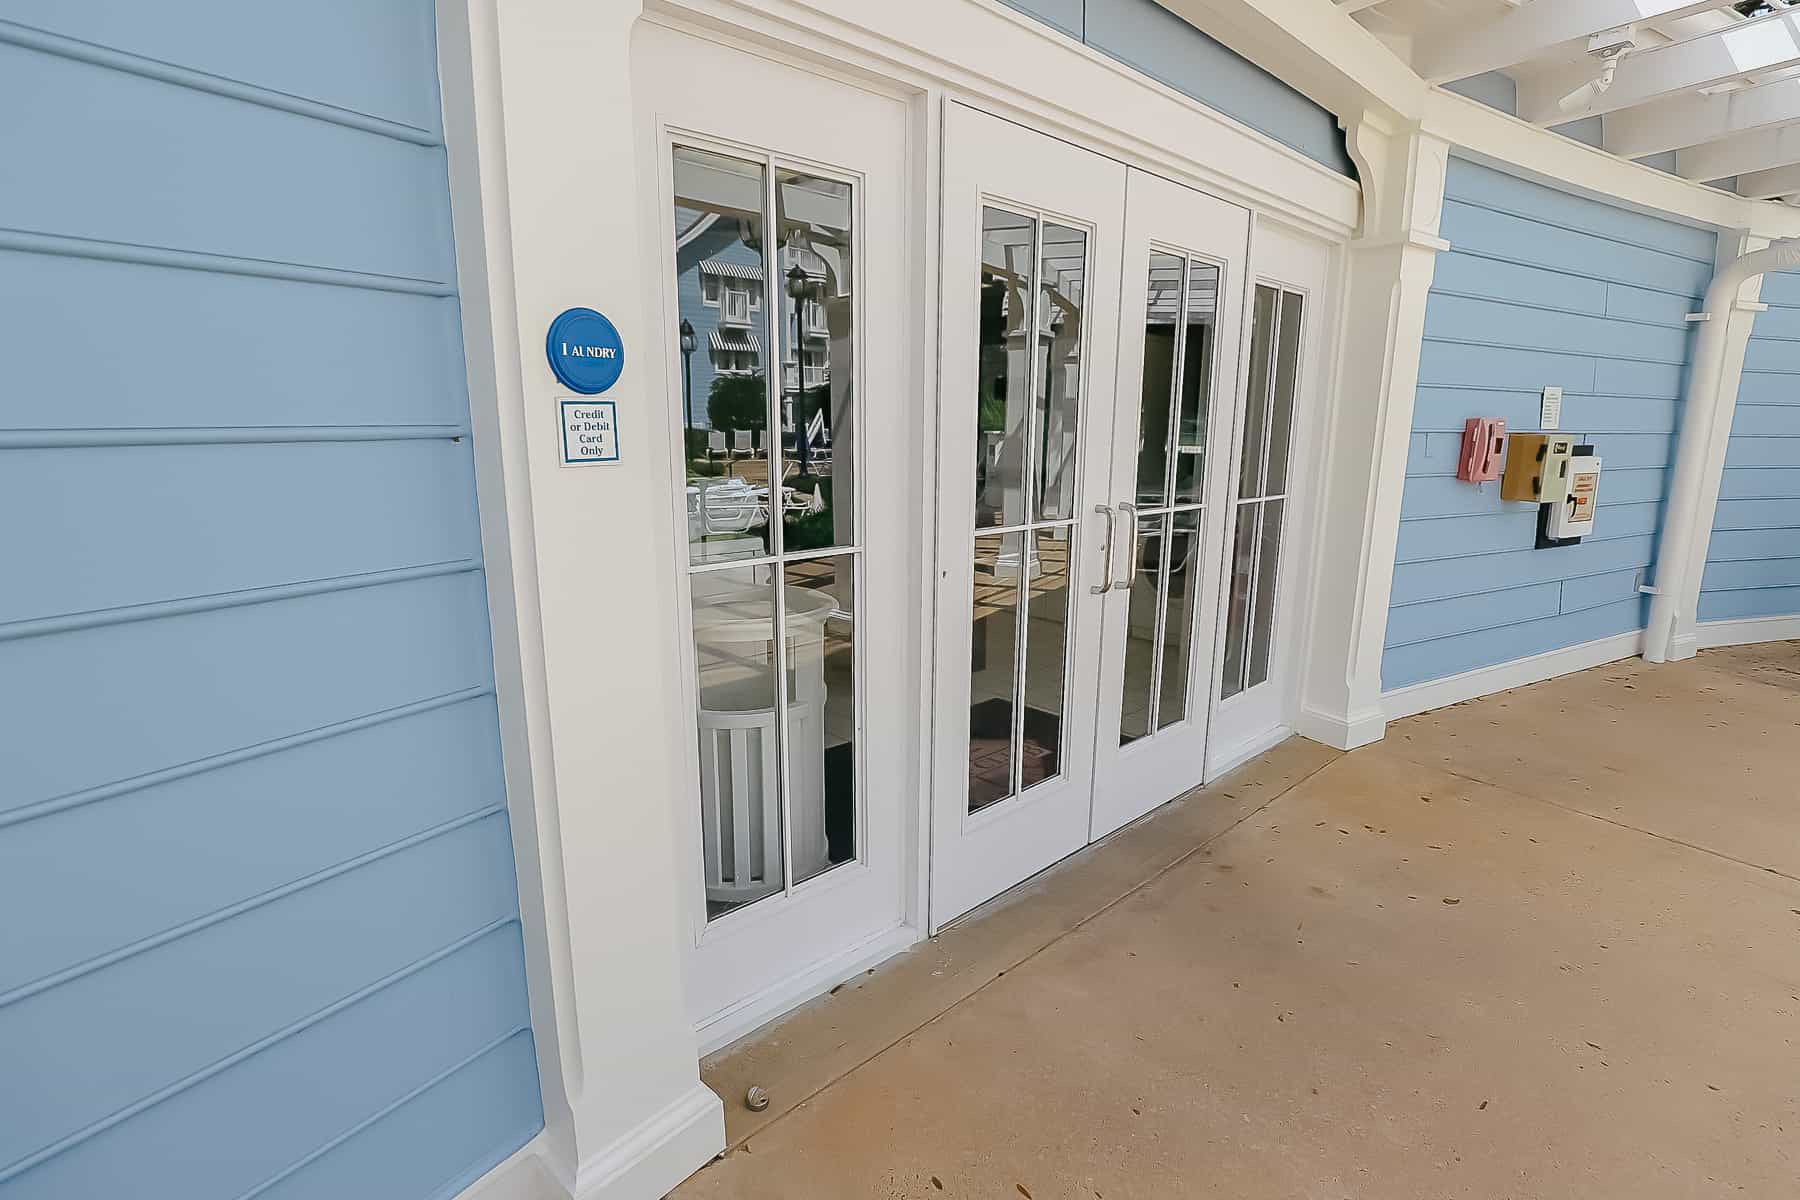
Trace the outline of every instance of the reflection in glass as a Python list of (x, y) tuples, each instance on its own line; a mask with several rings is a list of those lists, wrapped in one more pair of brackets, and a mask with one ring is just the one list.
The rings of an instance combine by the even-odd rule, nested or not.
[(1253, 315), (1251, 375), (1246, 400), (1245, 440), (1242, 450), (1244, 476), (1240, 485), (1234, 536), (1221, 696), (1228, 698), (1268, 680), (1273, 653), (1273, 628), (1277, 612), (1282, 535), (1305, 300), (1300, 294), (1259, 284)]
[(978, 536), (974, 542), (974, 585), (971, 648), (969, 811), (973, 813), (1011, 794), (1014, 763), (1015, 686), (1021, 563), (1024, 535)]
[(764, 261), (764, 166), (760, 163), (678, 146), (673, 153), (675, 248), (682, 370), (680, 405), (686, 441), (686, 509), (691, 562), (698, 563), (766, 554), (772, 550), (769, 526), (770, 437)]
[(794, 882), (799, 883), (856, 857), (857, 788), (855, 747), (857, 732), (855, 661), (855, 555), (841, 555), (788, 563), (783, 569), (789, 703), (787, 757)]
[(1137, 504), (1150, 508), (1167, 503), (1169, 420), (1175, 385), (1176, 342), (1183, 288), (1184, 258), (1154, 250), (1149, 256), (1137, 462)]
[(1230, 698), (1246, 688), (1245, 667), (1251, 603), (1251, 586), (1255, 571), (1256, 534), (1262, 505), (1258, 503), (1244, 503), (1237, 506), (1232, 558), (1226, 634), (1222, 674), (1222, 698)]
[(784, 549), (790, 552), (851, 545), (855, 542), (852, 463), (854, 400), (854, 271), (853, 198), (851, 185), (790, 170), (776, 170), (776, 237), (781, 280), (778, 290), (782, 355), (780, 441), (782, 446)]
[(1163, 730), (1186, 719), (1187, 715), (1189, 668), (1201, 583), (1201, 510), (1189, 509), (1173, 513), (1164, 601), (1163, 639), (1156, 727)]
[(979, 283), (979, 309), (976, 464), (976, 525), (981, 526), (1013, 526), (1025, 523), (1024, 483), (1030, 386), (1028, 349), (1036, 223), (1032, 218), (985, 206), (982, 215), (982, 253)]
[(1277, 591), (1284, 501), (1278, 499), (1265, 502), (1260, 526), (1252, 637), (1246, 672), (1246, 687), (1254, 687), (1268, 679), (1270, 661), (1273, 620)]
[(1210, 404), (1220, 270), (1215, 266), (1193, 261), (1189, 268), (1182, 360), (1180, 408), (1176, 429), (1175, 504), (1198, 503), (1204, 499), (1205, 455)]
[(1074, 528), (1062, 527), (1035, 530), (1029, 535), (1032, 552), (1027, 579), (1028, 600), (1024, 700), (1021, 730), (1020, 775), (1021, 791), (1061, 773), (1061, 739), (1066, 689), (1066, 654), (1070, 596), (1069, 575)]
[(1251, 498), (1263, 495), (1263, 464), (1268, 396), (1273, 374), (1273, 363), (1277, 326), (1278, 290), (1270, 286), (1258, 284), (1253, 307), (1251, 344), (1238, 494), (1240, 498)]
[(1168, 516), (1138, 517), (1138, 552), (1129, 592), (1120, 734), (1120, 745), (1126, 745), (1152, 732), (1154, 683), (1157, 657), (1157, 643), (1163, 533)]
[(1296, 293), (1284, 293), (1281, 301), (1279, 346), (1276, 361), (1274, 385), (1270, 401), (1268, 466), (1264, 495), (1286, 494), (1290, 451), (1292, 411), (1295, 398), (1304, 300)]
[(1039, 353), (1033, 423), (1033, 520), (1046, 521), (1066, 520), (1072, 516), (1076, 483), (1079, 406), (1086, 272), (1087, 234), (1081, 230), (1047, 222), (1043, 225), (1036, 334)]
[(690, 576), (698, 698), (698, 726), (705, 889), (709, 916), (716, 916), (784, 889), (774, 594), (768, 566), (750, 565)]

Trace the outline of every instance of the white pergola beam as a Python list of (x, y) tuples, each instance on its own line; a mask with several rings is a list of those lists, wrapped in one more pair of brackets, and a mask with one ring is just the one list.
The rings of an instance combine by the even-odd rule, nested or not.
[(1386, 0), (1336, 0), (1336, 4), (1343, 12), (1353, 14), (1377, 6)]
[(1800, 79), (1784, 79), (1769, 84), (1730, 92), (1675, 96), (1606, 115), (1603, 120), (1605, 150), (1623, 157), (1636, 158), (1697, 145), (1755, 130), (1800, 120)]
[(1739, 177), (1738, 190), (1740, 194), (1752, 199), (1775, 199), (1800, 193), (1800, 164), (1790, 164), (1778, 168), (1750, 173)]
[(1549, 125), (1618, 111), (1668, 96), (1800, 64), (1800, 10), (1782, 10), (1691, 39), (1628, 54), (1619, 64), (1613, 85), (1573, 110), (1561, 109), (1560, 100), (1600, 75), (1600, 63), (1591, 61), (1543, 72), (1519, 82), (1519, 117), (1536, 124)]
[(1619, 26), (1651, 20), (1673, 19), (1724, 7), (1730, 0), (1531, 0), (1520, 7), (1471, 29), (1461, 29), (1419, 41), (1413, 56), (1413, 68), (1430, 83), (1443, 83), (1524, 63), (1565, 42)]
[(1741, 134), (1677, 152), (1676, 174), (1700, 183), (1762, 171), (1800, 161), (1800, 126), (1790, 125)]

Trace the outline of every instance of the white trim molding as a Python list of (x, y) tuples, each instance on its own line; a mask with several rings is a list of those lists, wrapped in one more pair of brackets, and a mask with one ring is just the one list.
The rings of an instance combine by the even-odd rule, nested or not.
[(571, 1180), (559, 1171), (558, 1153), (543, 1133), (456, 1194), (457, 1200), (652, 1200), (664, 1196), (706, 1162), (717, 1155), (723, 1145), (723, 1105), (717, 1096), (698, 1082), (685, 1093), (585, 1159)]
[(1382, 696), (1387, 721), (1391, 721), (1637, 656), (1641, 651), (1643, 631), (1632, 631), (1585, 643), (1390, 691)]
[(1800, 615), (1781, 616), (1701, 622), (1696, 626), (1693, 636), (1696, 649), (1710, 649), (1741, 645), (1800, 640)]
[(1342, 749), (1381, 737), (1381, 664), (1390, 599), (1427, 304), (1438, 254), (1449, 246), (1438, 234), (1450, 148), (1443, 141), (1375, 109), (1345, 124), (1348, 145), (1364, 185), (1363, 230), (1345, 252), (1327, 425), (1329, 446), (1314, 549), (1312, 601), (1300, 695), (1301, 732)]
[(719, 1097), (698, 1081), (688, 1091), (580, 1163), (574, 1191), (575, 1200), (647, 1200), (663, 1196), (724, 1148), (724, 1109)]

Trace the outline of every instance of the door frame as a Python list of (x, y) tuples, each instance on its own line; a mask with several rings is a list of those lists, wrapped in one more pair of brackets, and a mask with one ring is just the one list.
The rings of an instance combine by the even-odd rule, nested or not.
[[(1118, 715), (1126, 682), (1131, 597), (1109, 597), (1101, 675), (1102, 719), (1096, 731), (1096, 773), (1090, 837), (1095, 841), (1201, 784), (1217, 705), (1215, 669), (1223, 572), (1217, 569), (1229, 538), (1230, 462), (1242, 396), (1241, 368), (1245, 358), (1252, 273), (1253, 214), (1242, 206), (1134, 167), (1130, 173), (1125, 220), (1127, 255), (1162, 252), (1218, 268), (1210, 392), (1204, 401), (1208, 419), (1196, 577), (1206, 580), (1188, 656), (1188, 712), (1181, 725), (1152, 731), (1128, 746), (1119, 745)], [(1144, 362), (1143, 339), (1142, 260), (1124, 262), (1118, 354), (1110, 504), (1129, 492), (1135, 502), (1138, 447), (1128, 432), (1139, 432)], [(1199, 765), (1174, 786), (1166, 780), (1187, 754)], [(1197, 221), (1205, 236), (1176, 236), (1181, 223)], [(1184, 365), (1177, 361), (1170, 388), (1178, 387)], [(1156, 688), (1162, 667), (1153, 663), (1151, 683)]]
[(1305, 620), (1315, 599), (1312, 573), (1297, 579), (1300, 568), (1316, 559), (1326, 441), (1329, 413), (1325, 381), (1340, 323), (1332, 245), (1253, 212), (1244, 300), (1244, 335), (1237, 383), (1238, 401), (1233, 415), (1227, 503), (1234, 518), (1241, 467), (1240, 441), (1246, 413), (1255, 288), (1268, 283), (1305, 297), (1290, 434), (1288, 477), (1272, 623), (1270, 672), (1265, 682), (1227, 699), (1222, 696), (1222, 677), (1229, 610), (1233, 520), (1227, 519), (1227, 539), (1218, 564), (1221, 574), (1214, 661), (1211, 668), (1213, 732), (1207, 746), (1205, 778), (1208, 783), (1294, 734), (1300, 699), (1300, 686), (1310, 652), (1310, 621)]
[[(918, 35), (905, 55), (867, 25), (804, 8), (790, 0), (679, 0), (679, 6), (649, 10), (642, 20), (899, 100), (908, 107), (910, 136), (904, 193), (907, 287), (901, 339), (915, 365), (934, 362), (939, 351), (942, 279), (936, 250), (941, 238), (941, 188), (945, 106), (953, 101), (1250, 210), (1254, 222), (1273, 210), (1295, 230), (1338, 248), (1348, 243), (1361, 205), (1358, 185), (1280, 143), (1085, 46), (1058, 37), (1027, 16), (973, 1), (955, 17), (955, 31), (897, 17)], [(935, 756), (941, 716), (935, 711), (939, 626), (936, 610), (938, 499), (937, 454), (943, 402), (936, 370), (917, 369), (905, 389), (918, 403), (908, 452), (915, 466), (911, 533), (920, 620), (908, 632), (917, 690), (911, 710), (904, 872), (907, 888), (904, 925), (851, 961), (798, 980), (704, 1039), (708, 1050), (930, 934), (946, 922), (931, 904)], [(1096, 95), (1095, 110), (1075, 115), (1026, 82), (1041, 69), (1075, 72)], [(1009, 58), (968, 57), (963, 26), (980, 26), (1018, 52)], [(673, 364), (679, 361), (672, 330), (664, 329), (660, 302), (651, 302), (649, 356)], [(655, 136), (639, 138), (641, 178), (656, 178), (662, 148)], [(1341, 277), (1334, 273), (1328, 293), (1330, 338), (1335, 343), (1341, 322)], [(685, 756), (691, 733), (681, 711), (670, 722), (670, 752)], [(1170, 133), (1153, 141), (1132, 132), (1152, 125)], [(658, 225), (662, 197), (648, 199)], [(680, 379), (660, 360), (654, 369)], [(1203, 147), (1189, 155), (1177, 147)]]
[[(686, 459), (683, 423), (669, 400), (684, 383), (678, 341), (664, 335), (662, 411), (651, 416), (666, 428), (670, 486), (666, 505), (674, 530), (667, 567), (676, 583), (678, 708), (673, 718), (683, 750), (676, 818), (682, 857), (675, 867), (685, 895), (681, 911), (688, 1003), (702, 1054), (717, 1048), (917, 939), (911, 876), (915, 862), (905, 769), (914, 728), (912, 713), (870, 707), (871, 626), (900, 643), (887, 679), (910, 681), (906, 606), (895, 598), (921, 567), (904, 509), (872, 510), (868, 471), (856, 470), (854, 487), (856, 576), (856, 858), (711, 920), (705, 900), (700, 784), (693, 724), (698, 705), (684, 489)], [(899, 159), (878, 163), (900, 194), (882, 201), (898, 245), (890, 272), (869, 257), (870, 243), (887, 232), (870, 228), (872, 188), (867, 173), (786, 148), (836, 139), (813, 132), (796, 140), (753, 116), (693, 100), (680, 111), (657, 110), (648, 137), (655, 154), (643, 177), (655, 207), (656, 252), (650, 284), (659, 305), (657, 327), (672, 331), (680, 322), (678, 286), (670, 268), (675, 234), (670, 156), (676, 145), (817, 172), (852, 184), (855, 255), (853, 427), (859, 467), (870, 462), (868, 382), (878, 358), (898, 375), (890, 390), (897, 399), (913, 395), (917, 382), (905, 351), (915, 275), (904, 185), (917, 170), (908, 97), (796, 67), (734, 42), (659, 23), (640, 40), (698, 43), (682, 51), (717, 57), (721, 70), (741, 69), (767, 83), (861, 91), (873, 102), (896, 104)], [(805, 946), (823, 939), (827, 950), (744, 991), (723, 997), (720, 980), (736, 977), (741, 958), (774, 941)], [(766, 252), (763, 318), (770, 343), (769, 386), (777, 389), (784, 364), (771, 356), (784, 342), (773, 245)], [(836, 907), (853, 891), (884, 906), (891, 887), (892, 907), (863, 920)], [(887, 352), (876, 354), (877, 320), (871, 320), (872, 291), (879, 286), (892, 296), (884, 302)], [(871, 780), (891, 794), (888, 804), (871, 804)], [(904, 483), (918, 474), (904, 461), (892, 473)], [(882, 563), (870, 551), (877, 543), (884, 549)], [(860, 931), (846, 937), (844, 927), (861, 923)], [(897, 412), (895, 428), (908, 424)]]
[[(929, 834), (931, 925), (934, 931), (1088, 843), (1093, 757), (1090, 727), (1097, 697), (1078, 695), (1082, 657), (1098, 670), (1102, 599), (1087, 588), (1110, 570), (1090, 509), (1111, 468), (1107, 456), (1094, 453), (1095, 436), (1110, 437), (1117, 332), (1118, 269), (1128, 171), (1122, 164), (972, 105), (946, 98), (943, 110), (942, 203), (973, 206), (953, 221), (940, 212), (941, 260), (956, 266), (980, 264), (981, 211), (989, 207), (1082, 228), (1088, 237), (1075, 481), (1068, 526), (1075, 543), (1067, 580), (1060, 774), (971, 814), (967, 809), (970, 611), (973, 582), (969, 546), (985, 532), (974, 524), (974, 412), (967, 403), (979, 349), (971, 317), (974, 276), (944, 281), (939, 300), (938, 427), (933, 452), (939, 484), (933, 544), (934, 634), (932, 641), (933, 708), (937, 718), (930, 745)], [(1007, 141), (1024, 151), (1010, 171), (977, 181), (958, 177), (951, 159), (959, 126), (962, 138)], [(1072, 212), (1032, 199), (1034, 188), (1042, 199), (1088, 191), (1107, 212)], [(1109, 184), (1089, 172), (1100, 161), (1117, 171)], [(1013, 681), (1022, 706), (1030, 670)], [(967, 231), (972, 237), (954, 254), (948, 240)], [(1009, 535), (1032, 538), (1038, 524), (1027, 511), (1026, 533)], [(1099, 425), (1095, 397), (1105, 398), (1106, 425)], [(1013, 618), (1026, 622), (1017, 639), (1029, 634), (1028, 608)], [(992, 872), (977, 882), (973, 858)], [(954, 335), (945, 329), (953, 313), (962, 321)], [(995, 844), (1008, 827), (1018, 842)], [(1028, 411), (1035, 411), (1035, 396), (1027, 394)]]

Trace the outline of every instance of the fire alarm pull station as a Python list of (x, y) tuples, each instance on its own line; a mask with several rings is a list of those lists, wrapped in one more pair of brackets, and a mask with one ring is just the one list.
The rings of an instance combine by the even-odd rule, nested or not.
[(1502, 479), (1502, 500), (1532, 502), (1544, 504), (1559, 502), (1568, 495), (1569, 461), (1575, 445), (1571, 438), (1558, 434), (1520, 433), (1509, 436), (1509, 449)]
[(1602, 462), (1595, 454), (1593, 445), (1578, 445), (1569, 461), (1569, 485), (1567, 494), (1561, 502), (1544, 504), (1541, 511), (1539, 545), (1559, 546), (1574, 544), (1593, 532)]
[(1501, 419), (1478, 417), (1466, 420), (1457, 475), (1463, 481), (1481, 483), (1498, 479), (1507, 438), (1505, 421)]

